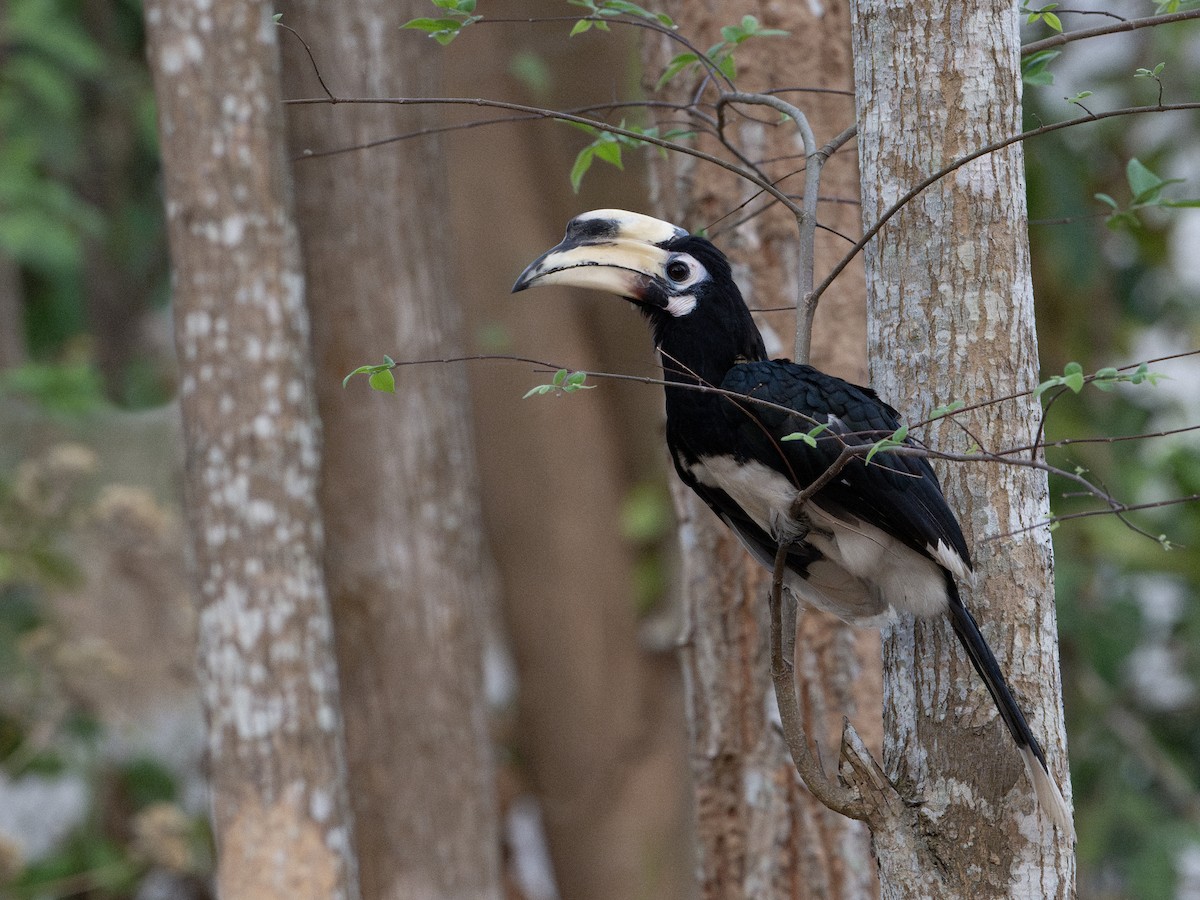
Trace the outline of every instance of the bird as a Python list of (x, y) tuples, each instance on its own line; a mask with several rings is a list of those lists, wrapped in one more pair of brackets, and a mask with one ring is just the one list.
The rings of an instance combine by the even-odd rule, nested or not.
[[(513, 293), (537, 286), (556, 285), (596, 289), (630, 301), (647, 319), (663, 370), (667, 448), (678, 477), (707, 504), (760, 564), (772, 569), (781, 544), (786, 546), (785, 586), (798, 601), (854, 623), (877, 623), (888, 615), (945, 616), (991, 696), (1021, 756), (1039, 805), (1053, 822), (1074, 839), (1072, 816), (1039, 744), (973, 614), (961, 598), (957, 582), (972, 580), (972, 561), (964, 534), (925, 455), (890, 450), (919, 445), (902, 433), (900, 415), (870, 390), (803, 364), (768, 357), (764, 341), (741, 294), (726, 256), (708, 239), (651, 216), (617, 209), (598, 209), (571, 218), (562, 241), (529, 264), (514, 283)], [(848, 445), (862, 449), (830, 477), (826, 474)], [(824, 476), (827, 480), (795, 511), (796, 496)], [(894, 438), (868, 461), (863, 446)]]

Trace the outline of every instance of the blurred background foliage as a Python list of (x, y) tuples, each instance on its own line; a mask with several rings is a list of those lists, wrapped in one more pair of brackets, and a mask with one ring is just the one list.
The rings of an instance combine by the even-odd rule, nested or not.
[[(1200, 665), (1200, 503), (1181, 503), (1129, 513), (1129, 519), (1152, 536), (1139, 535), (1111, 514), (1065, 521), (1053, 532), (1071, 767), (1080, 843), (1080, 897), (1183, 898), (1200, 893)], [(1200, 118), (1193, 111), (1116, 118), (1058, 132), (1026, 144), (1032, 243), (1043, 373), (1053, 375), (1074, 359), (1087, 371), (1194, 351), (1200, 346), (1200, 210), (1153, 208), (1139, 211), (1134, 222), (1107, 222), (1112, 209), (1094, 195), (1108, 194), (1124, 206), (1132, 199), (1125, 168), (1133, 157), (1164, 179), (1182, 179), (1163, 189), (1163, 196), (1178, 201), (1200, 197)], [(1160, 74), (1164, 103), (1195, 101), (1200, 55), (1200, 28), (1187, 24), (1107, 37), (1069, 47), (1047, 66), (1054, 84), (1026, 88), (1026, 128), (1075, 116), (1081, 111), (1063, 99), (1092, 91), (1083, 101), (1091, 111), (1156, 104), (1159, 85), (1136, 71), (1166, 63)], [(1197, 426), (1200, 421), (1200, 357), (1190, 356), (1150, 365), (1170, 377), (1156, 385), (1124, 385), (1109, 393), (1089, 389), (1055, 400), (1047, 418), (1047, 439), (1136, 435)], [(1078, 469), (1127, 504), (1152, 504), (1200, 493), (1200, 433), (1186, 433), (1115, 443), (1078, 443), (1047, 451), (1049, 460), (1069, 471)], [(1070, 496), (1077, 487), (1055, 479), (1050, 487), (1056, 514), (1098, 509), (1098, 502)], [(1102, 4), (1127, 16), (1152, 14), (1152, 4)], [(1090, 16), (1063, 15), (1066, 29), (1092, 27), (1104, 21)], [(1048, 35), (1045, 26), (1029, 29), (1032, 40)]]
[[(169, 407), (174, 389), (166, 259), (151, 85), (145, 63), (140, 5), (134, 0), (7, 0), (0, 9), (0, 401), (6, 428), (0, 451), (0, 808), (0, 882), (7, 897), (147, 897), (156, 879), (174, 879), (176, 895), (203, 896), (210, 863), (203, 805), (172, 760), (110, 752), (109, 724), (79, 685), (100, 671), (138, 665), (99, 643), (68, 635), (48, 598), (87, 583), (77, 558), (84, 531), (102, 524), (112, 485), (87, 443), (98, 419)], [(1080, 895), (1093, 898), (1168, 898), (1200, 894), (1200, 504), (1166, 504), (1129, 514), (1146, 538), (1110, 515), (1069, 520), (1054, 531), (1073, 784), (1080, 841)], [(1194, 112), (1107, 119), (1027, 143), (1032, 243), (1044, 374), (1077, 360), (1087, 372), (1200, 348), (1200, 209), (1148, 209), (1113, 228), (1097, 192), (1128, 202), (1126, 167), (1133, 156), (1163, 178), (1183, 179), (1164, 193), (1179, 199), (1200, 196), (1200, 118)], [(1027, 87), (1028, 127), (1079, 114), (1064, 98), (1092, 91), (1083, 103), (1093, 110), (1154, 103), (1159, 85), (1133, 72), (1163, 63), (1164, 100), (1193, 100), (1200, 75), (1200, 28), (1185, 23), (1070, 46), (1046, 66), (1053, 83)], [(1184, 357), (1151, 365), (1171, 380), (1061, 397), (1047, 417), (1047, 439), (1124, 436), (1195, 427), (1200, 421), (1200, 357)], [(1200, 493), (1200, 438), (1185, 431), (1141, 440), (1071, 444), (1048, 452), (1056, 465), (1082, 469), (1127, 504), (1152, 504)], [(668, 525), (662, 484), (644, 484), (628, 500), (623, 528), (646, 553), (636, 602), (649, 607), (663, 588), (656, 554)], [(1053, 483), (1057, 514), (1097, 509), (1096, 501), (1071, 496), (1073, 485)], [(1109, 3), (1124, 16), (1152, 14), (1155, 3)], [(79, 442), (25, 440), (34, 433), (74, 433)], [(34, 812), (24, 820), (12, 812), (33, 786)], [(1096, 23), (1059, 9), (1068, 30)], [(166, 540), (171, 528), (158, 524), (147, 540)], [(555, 74), (524, 58), (543, 81)], [(1047, 35), (1041, 21), (1030, 26), (1030, 39)], [(149, 499), (140, 519), (158, 523)]]

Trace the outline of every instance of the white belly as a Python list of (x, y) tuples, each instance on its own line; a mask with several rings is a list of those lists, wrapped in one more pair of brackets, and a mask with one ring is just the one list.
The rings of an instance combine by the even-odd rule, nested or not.
[[(825, 557), (809, 566), (806, 580), (789, 572), (788, 586), (804, 601), (850, 620), (885, 614), (888, 606), (923, 617), (943, 613), (946, 603), (945, 566), (961, 578), (968, 574), (962, 560), (941, 542), (930, 550), (937, 562), (905, 545), (879, 528), (849, 515), (834, 516), (811, 499), (804, 509), (811, 528), (805, 540)], [(796, 532), (797, 524), (789, 512), (798, 491), (785, 476), (759, 462), (738, 463), (730, 457), (707, 457), (688, 469), (701, 484), (722, 490), (734, 500), (759, 527), (772, 537)], [(757, 548), (748, 547), (766, 565)]]

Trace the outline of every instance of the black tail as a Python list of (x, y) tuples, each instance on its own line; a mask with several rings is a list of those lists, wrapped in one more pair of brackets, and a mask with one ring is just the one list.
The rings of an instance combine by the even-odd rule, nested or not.
[(947, 571), (948, 608), (953, 627), (973, 666), (988, 689), (1023, 758), (1029, 776), (1040, 804), (1053, 821), (1074, 838), (1074, 829), (1070, 812), (1058, 786), (1049, 772), (1044, 753), (1014, 697), (992, 651), (983, 636), (972, 614), (962, 601), (952, 575)]

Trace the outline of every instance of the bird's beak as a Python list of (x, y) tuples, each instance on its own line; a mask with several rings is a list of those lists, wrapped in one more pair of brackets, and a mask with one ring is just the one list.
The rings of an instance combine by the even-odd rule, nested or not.
[(662, 276), (670, 254), (657, 245), (687, 233), (677, 227), (643, 215), (617, 210), (600, 210), (579, 216), (568, 225), (567, 234), (562, 242), (539, 257), (524, 270), (513, 286), (513, 293), (535, 286), (553, 284), (596, 289), (637, 301), (644, 301), (652, 284)]

